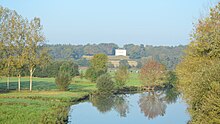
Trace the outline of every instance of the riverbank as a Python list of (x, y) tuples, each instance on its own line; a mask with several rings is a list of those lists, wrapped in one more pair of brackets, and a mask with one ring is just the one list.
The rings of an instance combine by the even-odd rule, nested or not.
[[(24, 123), (22, 124), (29, 123), (64, 123), (68, 120), (67, 116), (69, 111), (69, 106), (82, 100), (90, 94), (96, 90), (95, 83), (91, 83), (91, 82), (85, 79), (75, 78), (69, 87), (69, 91), (58, 91), (54, 82), (54, 78), (33, 78), (33, 92), (28, 91), (29, 82), (28, 81), (28, 77), (22, 79), (21, 87), (22, 91), (20, 92), (16, 91), (17, 83), (17, 78), (11, 78), (10, 89), (12, 89), (8, 92), (0, 92), (0, 123), (10, 124), (13, 123)], [(127, 84), (127, 87), (137, 87), (142, 84), (138, 81), (138, 74), (132, 74)], [(3, 91), (6, 87), (5, 79), (3, 77), (0, 81), (0, 90)]]

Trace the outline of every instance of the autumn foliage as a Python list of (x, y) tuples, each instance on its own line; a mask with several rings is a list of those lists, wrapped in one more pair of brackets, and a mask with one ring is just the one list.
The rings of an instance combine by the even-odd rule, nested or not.
[(151, 59), (149, 60), (148, 60), (146, 64), (141, 68), (140, 74), (140, 78), (142, 82), (145, 86), (155, 86), (163, 84), (166, 76), (166, 71), (164, 66), (156, 61), (152, 59)]

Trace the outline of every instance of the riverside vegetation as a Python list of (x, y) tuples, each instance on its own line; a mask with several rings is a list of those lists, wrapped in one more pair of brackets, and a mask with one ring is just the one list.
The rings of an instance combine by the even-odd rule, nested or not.
[[(55, 83), (55, 78), (33, 78), (33, 91), (31, 92), (27, 91), (29, 87), (29, 78), (24, 76), (21, 80), (21, 90), (23, 91), (18, 92), (16, 91), (17, 87), (17, 78), (11, 78), (10, 91), (6, 91), (0, 94), (0, 112), (1, 116), (0, 119), (0, 123), (58, 123), (66, 123), (67, 119), (67, 115), (69, 110), (69, 106), (88, 95), (97, 90), (95, 83), (92, 83), (88, 80), (84, 78), (82, 79), (79, 77), (74, 78), (71, 82), (69, 86), (69, 91), (59, 91)], [(129, 86), (140, 87), (141, 84), (138, 80), (138, 74), (134, 73), (131, 73), (128, 81), (125, 86)], [(5, 82), (6, 78), (2, 78), (0, 81), (0, 85), (1, 91), (6, 88)]]
[[(113, 72), (108, 72), (107, 59), (106, 54), (96, 54), (89, 64), (89, 68), (85, 71), (80, 71), (86, 74), (79, 74), (78, 65), (71, 60), (67, 61), (61, 61), (54, 58), (49, 55), (48, 48), (45, 44), (45, 40), (39, 18), (35, 18), (29, 21), (16, 13), (16, 12), (0, 6), (0, 55), (0, 74), (1, 78), (0, 83), (0, 123), (66, 123), (69, 106), (74, 103), (85, 98), (90, 94), (96, 92), (100, 95), (107, 91), (113, 91), (122, 90), (127, 87), (136, 87), (135, 90), (145, 88), (150, 86), (153, 91), (156, 87), (177, 86), (189, 106), (188, 110), (191, 116), (191, 120), (187, 123), (196, 124), (206, 123), (215, 124), (220, 123), (220, 107), (218, 103), (220, 102), (220, 74), (220, 66), (219, 62), (220, 54), (220, 29), (220, 2), (213, 8), (211, 8), (210, 13), (206, 18), (199, 20), (191, 37), (192, 42), (187, 46), (185, 55), (175, 71), (171, 71), (180, 60), (179, 58), (182, 54), (176, 58), (168, 56), (146, 56), (146, 50), (150, 47), (140, 45), (135, 53), (129, 53), (133, 59), (139, 59), (138, 67), (142, 69), (140, 75), (137, 73), (127, 73), (126, 67), (121, 69), (126, 70), (118, 70), (115, 74), (119, 72), (126, 74), (119, 77), (115, 76)], [(42, 77), (45, 76), (45, 78), (32, 78), (40, 73)], [(129, 50), (130, 45), (124, 47)], [(112, 89), (105, 89), (106, 86)], [(48, 68), (50, 64), (52, 68)], [(164, 67), (161, 63), (165, 65)]]

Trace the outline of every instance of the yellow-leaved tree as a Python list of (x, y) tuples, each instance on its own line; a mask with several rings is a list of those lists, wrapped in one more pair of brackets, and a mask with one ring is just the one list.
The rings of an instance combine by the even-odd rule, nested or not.
[(204, 124), (202, 123), (215, 124), (220, 123), (220, 63), (220, 1), (215, 7), (210, 9), (210, 13), (207, 18), (200, 19), (198, 23), (195, 27), (194, 31), (191, 37), (192, 41), (188, 46), (186, 50), (186, 54), (183, 58), (182, 62), (178, 65), (176, 69), (177, 75), (179, 79), (178, 83), (178, 87), (183, 94), (184, 98), (189, 105), (188, 110), (191, 116), (190, 124)]

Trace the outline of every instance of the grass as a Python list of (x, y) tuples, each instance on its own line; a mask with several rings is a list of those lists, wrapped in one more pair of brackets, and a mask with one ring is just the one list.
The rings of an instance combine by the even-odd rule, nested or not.
[[(68, 107), (73, 100), (81, 97), (87, 94), (84, 92), (78, 92), (76, 93), (72, 92), (50, 91), (35, 91), (31, 92), (23, 91), (18, 93), (18, 92), (13, 91), (13, 92), (1, 94), (0, 97), (0, 123), (8, 124), (13, 123), (51, 123), (62, 122), (66, 117), (68, 113), (67, 112)], [(62, 118), (58, 118), (58, 114), (60, 117)]]
[[(9, 124), (15, 123), (19, 124), (19, 123), (23, 124), (34, 123), (62, 123), (62, 121), (67, 119), (68, 111), (70, 105), (73, 104), (73, 101), (83, 97), (96, 90), (96, 84), (92, 83), (88, 80), (84, 79), (80, 79), (79, 77), (73, 79), (72, 83), (69, 87), (69, 91), (58, 91), (58, 90), (54, 81), (54, 78), (33, 78), (33, 90), (31, 93), (29, 90), (29, 77), (23, 77), (21, 81), (21, 87), (22, 91), (20, 92), (17, 91), (17, 78), (14, 77), (10, 79), (10, 90), (7, 92), (0, 92), (0, 123)], [(127, 86), (139, 86), (141, 85), (138, 79), (138, 74), (134, 73), (131, 73)], [(5, 91), (6, 87), (6, 78), (0, 78), (0, 91)]]

